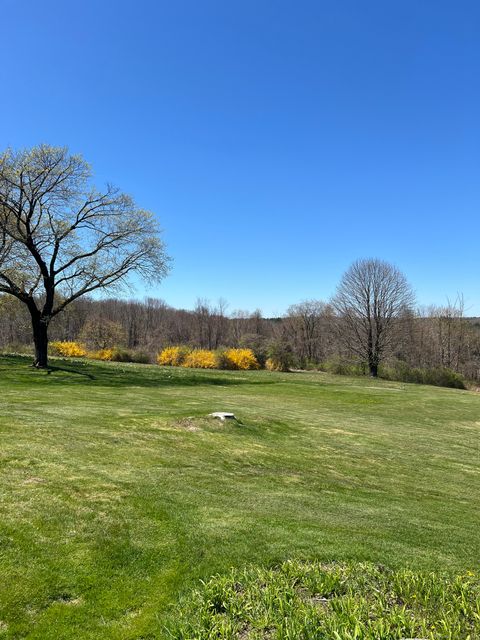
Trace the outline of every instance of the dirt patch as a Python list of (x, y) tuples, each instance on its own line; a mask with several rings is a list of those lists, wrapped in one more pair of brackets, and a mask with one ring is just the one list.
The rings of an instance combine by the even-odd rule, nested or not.
[(237, 635), (238, 640), (247, 640), (250, 636), (250, 632), (251, 628), (250, 625), (246, 625), (239, 631), (238, 636)]
[(190, 417), (184, 417), (186, 418), (181, 418), (174, 421), (173, 426), (175, 428), (191, 432), (195, 432), (200, 430), (200, 421), (198, 418)]
[(83, 603), (83, 598), (72, 595), (67, 593), (63, 593), (52, 598), (52, 602), (59, 603), (71, 606), (78, 606)]
[[(239, 632), (237, 636), (237, 640), (249, 640), (250, 634), (253, 629), (250, 624), (246, 624)], [(260, 631), (262, 640), (272, 640), (274, 636), (274, 630), (270, 628), (267, 628)], [(256, 630), (256, 637), (258, 637), (259, 630)]]
[(315, 607), (326, 607), (330, 599), (325, 597), (318, 594), (311, 594), (305, 587), (301, 587), (297, 589), (298, 594), (302, 601)]
[(33, 476), (24, 480), (23, 483), (25, 485), (40, 484), (45, 482), (45, 480), (39, 477), (35, 477)]

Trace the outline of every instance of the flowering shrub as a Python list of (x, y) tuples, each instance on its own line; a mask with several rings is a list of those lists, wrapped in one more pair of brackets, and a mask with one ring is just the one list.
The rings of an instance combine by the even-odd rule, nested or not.
[(113, 361), (116, 350), (113, 348), (105, 348), (93, 352), (89, 352), (89, 357), (95, 359), (105, 361)]
[(289, 370), (289, 366), (280, 360), (271, 357), (266, 360), (265, 364), (265, 368), (269, 371), (288, 372)]
[(50, 345), (54, 353), (61, 356), (66, 357), (83, 357), (87, 355), (86, 350), (82, 344), (76, 342), (70, 341), (58, 341), (54, 342), (51, 342)]
[(212, 351), (196, 349), (187, 354), (183, 362), (182, 366), (189, 368), (201, 368), (212, 369), (217, 368), (217, 361), (215, 353)]
[(259, 364), (252, 350), (250, 349), (235, 349), (227, 349), (224, 353), (227, 363), (227, 368), (243, 370), (257, 369), (259, 368)]
[(148, 354), (140, 351), (124, 349), (117, 347), (111, 347), (102, 349), (87, 352), (87, 357), (92, 359), (104, 361), (123, 362), (143, 364), (149, 364), (151, 360)]
[(164, 348), (157, 356), (157, 364), (165, 366), (181, 366), (189, 368), (226, 369), (246, 370), (261, 368), (252, 350), (247, 348), (243, 349), (229, 349), (216, 351), (200, 349), (191, 349), (185, 346), (173, 346)]
[(172, 347), (168, 347), (162, 350), (157, 356), (157, 364), (165, 366), (179, 366), (183, 365), (185, 359), (191, 351), (188, 347), (178, 346)]
[(278, 363), (275, 362), (272, 358), (268, 358), (265, 363), (265, 368), (270, 371), (278, 371), (279, 369)]

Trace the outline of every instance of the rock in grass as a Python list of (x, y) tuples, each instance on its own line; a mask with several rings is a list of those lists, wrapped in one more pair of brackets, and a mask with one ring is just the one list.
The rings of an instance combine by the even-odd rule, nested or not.
[(210, 417), (222, 420), (220, 421), (225, 421), (226, 419), (230, 419), (237, 420), (234, 414), (233, 413), (223, 412), (214, 412), (208, 415)]

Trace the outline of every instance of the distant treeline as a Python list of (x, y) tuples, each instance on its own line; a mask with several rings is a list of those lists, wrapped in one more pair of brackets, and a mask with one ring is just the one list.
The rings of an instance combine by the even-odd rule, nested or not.
[[(78, 300), (51, 322), (50, 340), (80, 341), (96, 349), (117, 346), (145, 353), (154, 361), (155, 355), (167, 345), (183, 345), (212, 350), (224, 347), (243, 347), (252, 349), (261, 363), (273, 352), (292, 368), (319, 368), (339, 373), (368, 373), (365, 365), (339, 335), (338, 319), (329, 303), (311, 300), (292, 305), (282, 318), (264, 318), (260, 312), (233, 311), (229, 313), (225, 301), (214, 304), (199, 299), (193, 311), (174, 309), (161, 300), (148, 298), (143, 301), (115, 299), (96, 300), (86, 298)], [(480, 318), (465, 318), (461, 299), (454, 303), (405, 313), (396, 321), (394, 346), (384, 357), (379, 374), (393, 379), (444, 384), (449, 371), (455, 374), (452, 386), (458, 386), (459, 377), (480, 382)], [(29, 349), (32, 341), (30, 319), (23, 305), (10, 296), (0, 296), (0, 349), (16, 351)]]

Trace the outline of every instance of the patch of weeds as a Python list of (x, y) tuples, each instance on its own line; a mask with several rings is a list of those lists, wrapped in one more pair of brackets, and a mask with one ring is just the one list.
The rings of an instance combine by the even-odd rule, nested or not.
[(183, 601), (176, 610), (176, 620), (168, 629), (169, 636), (178, 640), (194, 639), (244, 640), (267, 638), (282, 640), (300, 639), (305, 640), (398, 640), (406, 638), (424, 638), (430, 640), (469, 640), (480, 637), (480, 578), (472, 573), (454, 577), (445, 574), (416, 572), (409, 570), (394, 571), (367, 563), (345, 564), (325, 564), (290, 561), (272, 570), (251, 567), (242, 571), (236, 570), (225, 576), (215, 576)]

